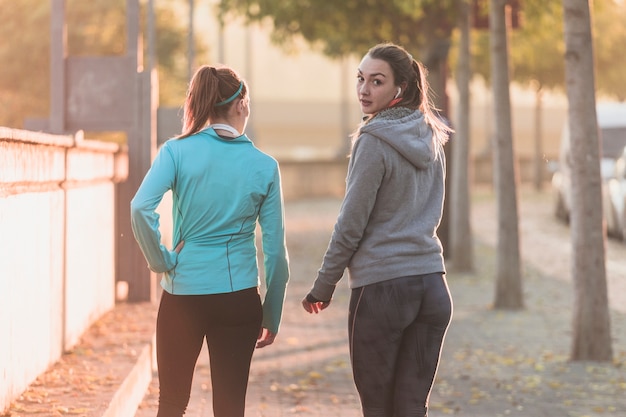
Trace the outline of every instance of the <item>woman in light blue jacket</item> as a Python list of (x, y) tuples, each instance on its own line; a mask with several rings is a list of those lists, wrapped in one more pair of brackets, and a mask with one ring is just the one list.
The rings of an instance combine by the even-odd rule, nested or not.
[[(219, 417), (243, 417), (251, 359), (255, 346), (259, 348), (273, 343), (279, 328), (289, 273), (280, 175), (277, 161), (261, 151), (243, 134), (250, 114), (250, 105), (247, 85), (231, 68), (202, 66), (191, 81), (184, 109), (184, 132), (163, 145), (131, 203), (132, 228), (150, 269), (163, 274), (161, 285), (163, 289), (157, 321), (157, 356), (160, 390), (158, 417), (182, 416), (188, 404), (194, 368), (205, 337), (208, 345), (211, 367), (214, 416)], [(159, 216), (155, 211), (165, 193), (171, 190), (173, 197), (173, 250), (160, 243)], [(261, 303), (255, 234), (257, 222), (261, 226), (265, 284), (264, 299)]]

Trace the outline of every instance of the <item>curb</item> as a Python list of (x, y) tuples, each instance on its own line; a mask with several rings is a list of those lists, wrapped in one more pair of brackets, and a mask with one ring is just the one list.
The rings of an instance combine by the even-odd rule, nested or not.
[(153, 372), (156, 371), (155, 340), (156, 335), (153, 335), (151, 342), (145, 345), (134, 366), (115, 393), (102, 417), (135, 417), (138, 408), (144, 397), (153, 377)]

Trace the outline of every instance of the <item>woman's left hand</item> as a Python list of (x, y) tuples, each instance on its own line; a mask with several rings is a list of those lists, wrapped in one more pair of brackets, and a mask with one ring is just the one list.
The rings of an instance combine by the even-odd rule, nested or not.
[(257, 338), (256, 348), (262, 348), (266, 346), (271, 345), (274, 341), (276, 336), (277, 335), (265, 328), (261, 328), (258, 339)]
[(306, 311), (310, 314), (317, 314), (328, 307), (330, 305), (330, 301), (324, 302), (320, 301), (314, 302), (309, 302), (306, 297), (301, 301), (302, 305), (305, 311)]

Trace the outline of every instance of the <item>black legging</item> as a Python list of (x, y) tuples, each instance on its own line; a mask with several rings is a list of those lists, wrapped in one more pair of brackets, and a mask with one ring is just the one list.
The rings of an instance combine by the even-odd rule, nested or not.
[(452, 314), (452, 304), (445, 278), (441, 273), (398, 278), (353, 289), (350, 302), (349, 327), (349, 337), (354, 380), (360, 396), (364, 417), (422, 417), (427, 415), (428, 399), (438, 366), (442, 345)]
[(252, 288), (232, 293), (204, 295), (172, 295), (164, 291), (161, 300), (157, 320), (157, 359), (160, 389), (158, 417), (176, 417), (183, 416), (189, 400), (195, 366), (205, 337), (208, 345), (213, 396), (213, 409), (215, 417), (244, 417), (245, 401), (251, 360), (257, 338), (261, 327), (262, 315), (261, 301), (257, 288)]

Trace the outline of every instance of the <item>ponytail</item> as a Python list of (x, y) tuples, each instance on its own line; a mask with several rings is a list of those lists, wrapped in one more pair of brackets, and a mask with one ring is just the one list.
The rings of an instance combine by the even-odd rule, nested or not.
[(412, 61), (411, 65), (415, 75), (415, 90), (419, 109), (424, 115), (426, 122), (432, 128), (435, 141), (438, 145), (443, 146), (448, 141), (450, 133), (454, 132), (447, 121), (439, 112), (432, 101), (431, 93), (427, 79), (428, 71), (423, 65), (408, 55)]
[(224, 67), (218, 68), (205, 65), (198, 69), (191, 80), (184, 105), (183, 128), (182, 133), (175, 138), (182, 139), (197, 133), (203, 129), (212, 119), (227, 114), (234, 100), (240, 96), (244, 98), (247, 94), (247, 87), (245, 83), (232, 69)]

